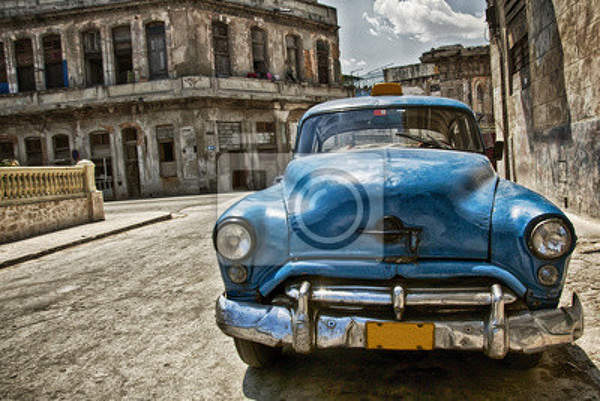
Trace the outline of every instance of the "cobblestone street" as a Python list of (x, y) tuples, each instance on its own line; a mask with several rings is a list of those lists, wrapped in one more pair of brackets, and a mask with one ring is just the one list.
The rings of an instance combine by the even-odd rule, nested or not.
[(175, 213), (173, 219), (65, 250), (0, 271), (0, 400), (84, 399), (89, 400), (131, 399), (266, 400), (378, 400), (382, 399), (427, 400), (447, 399), (452, 400), (600, 400), (600, 243), (590, 238), (582, 238), (571, 263), (564, 300), (569, 300), (571, 291), (578, 291), (584, 304), (586, 321), (585, 334), (576, 344), (548, 352), (539, 368), (524, 372), (511, 370), (479, 354), (453, 353), (418, 354), (332, 350), (304, 357), (288, 354), (276, 368), (264, 371), (246, 367), (238, 358), (232, 340), (221, 333), (214, 323), (214, 301), (223, 290), (211, 241), (211, 232), (216, 215), (215, 197), (207, 196), (194, 198), (135, 201), (107, 204), (107, 210), (134, 208), (165, 210)]

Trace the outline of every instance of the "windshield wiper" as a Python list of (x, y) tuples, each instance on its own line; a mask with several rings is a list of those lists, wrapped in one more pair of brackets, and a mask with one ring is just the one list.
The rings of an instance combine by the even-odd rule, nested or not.
[(423, 138), (402, 133), (398, 132), (394, 135), (396, 136), (409, 139), (418, 142), (427, 147), (446, 149), (454, 149), (450, 145), (439, 141), (435, 139), (428, 135), (428, 140), (423, 140)]
[(409, 139), (422, 143), (424, 143), (424, 141), (420, 138), (416, 136), (413, 136), (411, 135), (398, 132), (394, 134), (396, 136)]
[(450, 143), (443, 141), (438, 140), (434, 138), (429, 134), (428, 133), (424, 133), (424, 134), (429, 140), (430, 141), (424, 144), (431, 144), (443, 149), (454, 149), (454, 148)]

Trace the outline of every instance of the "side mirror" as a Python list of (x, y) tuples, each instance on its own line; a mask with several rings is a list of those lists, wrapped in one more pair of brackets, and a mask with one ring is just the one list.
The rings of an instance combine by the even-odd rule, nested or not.
[(493, 159), (496, 161), (502, 160), (503, 156), (504, 148), (504, 141), (497, 141), (494, 143), (493, 152)]

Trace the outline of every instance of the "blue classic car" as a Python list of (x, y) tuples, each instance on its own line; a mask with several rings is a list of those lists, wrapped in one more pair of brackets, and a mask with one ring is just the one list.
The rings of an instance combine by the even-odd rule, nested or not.
[[(294, 157), (279, 182), (265, 190), (251, 194), (229, 208), (216, 222), (213, 239), (226, 292), (216, 302), (216, 321), (222, 332), (233, 337), (241, 360), (252, 366), (265, 367), (276, 361), (284, 345), (301, 354), (332, 347), (399, 350), (474, 350), (517, 366), (535, 366), (546, 348), (575, 341), (583, 332), (583, 311), (576, 294), (570, 307), (557, 307), (576, 240), (572, 224), (558, 208), (542, 196), (497, 175), (488, 157), (474, 114), (465, 104), (446, 98), (388, 95), (400, 89), (385, 85), (374, 89), (373, 96), (332, 101), (310, 108), (299, 124)], [(502, 156), (501, 142), (494, 144), (495, 159)]]

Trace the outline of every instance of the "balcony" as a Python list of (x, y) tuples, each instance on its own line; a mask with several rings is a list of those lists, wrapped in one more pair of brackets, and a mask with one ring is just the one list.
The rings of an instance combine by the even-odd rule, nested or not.
[[(135, 6), (140, 1), (130, 0), (17, 0), (3, 0), (0, 4), (0, 18), (11, 18), (35, 15), (42, 15), (48, 13), (66, 12), (93, 7), (102, 8)], [(228, 4), (234, 7), (250, 7), (268, 12), (273, 12), (284, 15), (297, 17), (331, 25), (337, 25), (337, 16), (334, 8), (320, 4), (310, 0), (221, 0), (216, 4)]]
[(223, 78), (214, 78), (203, 76), (187, 76), (187, 77), (109, 86), (100, 86), (88, 88), (68, 88), (16, 94), (0, 95), (0, 116), (35, 114), (60, 110), (64, 111), (75, 110), (83, 107), (106, 106), (141, 102), (166, 102), (175, 100), (205, 98), (265, 101), (279, 100), (295, 103), (316, 103), (336, 98), (348, 97), (352, 95), (352, 90), (338, 86), (314, 85), (303, 83), (290, 83), (277, 81), (273, 82), (259, 79), (235, 77)]

